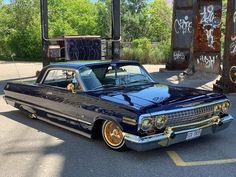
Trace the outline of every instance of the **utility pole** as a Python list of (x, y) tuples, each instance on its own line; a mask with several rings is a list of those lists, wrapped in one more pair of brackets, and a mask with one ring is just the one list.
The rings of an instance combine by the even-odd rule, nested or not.
[(119, 60), (120, 58), (120, 48), (121, 30), (121, 26), (120, 7), (120, 0), (112, 0), (112, 59), (115, 60)]
[(42, 44), (42, 56), (43, 66), (46, 66), (50, 64), (50, 62), (47, 56), (48, 48), (48, 40), (47, 42), (48, 36), (48, 0), (40, 0), (41, 17), (41, 28)]

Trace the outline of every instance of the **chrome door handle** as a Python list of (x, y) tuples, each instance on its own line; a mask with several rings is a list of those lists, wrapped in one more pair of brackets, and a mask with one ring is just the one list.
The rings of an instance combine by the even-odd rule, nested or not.
[(54, 93), (50, 92), (46, 92), (47, 95), (52, 95)]

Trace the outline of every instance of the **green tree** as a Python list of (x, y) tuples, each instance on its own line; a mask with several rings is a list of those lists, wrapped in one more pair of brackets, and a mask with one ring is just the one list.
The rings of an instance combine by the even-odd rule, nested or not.
[(227, 0), (223, 0), (222, 3), (222, 18), (221, 33), (221, 52), (223, 56), (224, 50), (225, 40), (226, 24), (227, 7)]
[[(22, 58), (39, 58), (41, 54), (41, 41), (39, 0), (12, 0), (10, 4), (4, 4), (2, 0), (0, 0), (0, 55), (9, 55), (13, 53)], [(65, 35), (100, 35), (105, 38), (111, 37), (111, 0), (99, 0), (95, 3), (93, 3), (89, 0), (48, 0), (49, 6), (49, 34), (50, 38)], [(151, 41), (157, 41), (160, 49), (164, 45), (169, 44), (171, 29), (171, 10), (166, 3), (165, 0), (153, 0), (155, 1), (150, 3), (150, 0), (121, 0), (121, 16), (122, 40), (131, 42), (136, 39), (138, 39), (142, 42)], [(143, 47), (136, 47), (140, 49)], [(167, 47), (165, 46), (166, 51)]]
[(50, 20), (49, 27), (51, 36), (66, 35), (93, 35), (97, 34), (97, 12), (96, 5), (92, 3), (88, 0), (50, 0), (49, 3), (49, 22)]
[(9, 6), (4, 4), (3, 1), (0, 1), (0, 37), (0, 55), (10, 55), (11, 52), (10, 49), (8, 42), (9, 42), (9, 39), (13, 31), (12, 30), (12, 26), (11, 21), (12, 23), (12, 17), (9, 12)]
[(125, 41), (132, 41), (132, 40), (140, 38), (145, 37), (147, 36), (147, 32), (149, 23), (149, 17), (147, 9), (146, 10), (147, 5), (148, 5), (146, 0), (126, 0), (121, 2), (121, 19), (122, 39)]
[(10, 13), (12, 16), (11, 22), (12, 26), (12, 31), (11, 36), (9, 40), (9, 44), (11, 48), (12, 52), (16, 54), (16, 56), (23, 58), (25, 57), (28, 58), (35, 58), (40, 56), (41, 42), (40, 34), (39, 11), (39, 2), (36, 0), (17, 0), (10, 5)]
[(148, 8), (148, 13), (150, 17), (150, 24), (148, 28), (148, 37), (153, 41), (161, 41), (170, 40), (171, 33), (172, 19), (172, 8), (167, 5), (166, 0), (153, 0), (155, 1), (151, 3)]
[(124, 10), (126, 10), (132, 13), (132, 14), (137, 13), (141, 13), (143, 9), (147, 6), (148, 2), (147, 4), (147, 0), (123, 0), (122, 3), (122, 4), (124, 8)]
[(97, 14), (97, 31), (100, 36), (104, 38), (109, 38), (111, 37), (112, 23), (111, 2), (111, 0), (98, 0), (97, 4), (96, 2)]

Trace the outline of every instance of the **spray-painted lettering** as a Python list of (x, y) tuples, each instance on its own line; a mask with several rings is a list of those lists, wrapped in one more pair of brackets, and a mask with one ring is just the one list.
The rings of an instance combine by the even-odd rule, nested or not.
[(198, 58), (197, 59), (197, 64), (205, 66), (205, 68), (209, 69), (213, 69), (214, 68), (214, 64), (215, 64), (218, 58), (217, 54), (216, 56), (206, 56), (202, 55)]
[(212, 5), (208, 5), (210, 6), (204, 6), (202, 11), (200, 12), (201, 18), (200, 24), (202, 24), (204, 28), (207, 26), (211, 26), (213, 28), (218, 28), (220, 25), (220, 20), (219, 18), (215, 16), (214, 11), (214, 6)]
[(212, 5), (208, 5), (210, 6), (204, 6), (200, 13), (201, 17), (200, 25), (201, 23), (202, 25), (202, 27), (206, 35), (208, 43), (208, 47), (215, 49), (214, 47), (215, 39), (214, 41), (214, 36), (213, 34), (215, 29), (220, 27), (221, 23), (219, 18), (215, 16), (214, 11), (214, 6)]
[(189, 17), (187, 16), (185, 16), (184, 19), (176, 19), (174, 23), (174, 27), (175, 31), (178, 35), (180, 33), (184, 34), (188, 33), (192, 33), (192, 23), (193, 22), (189, 21)]
[(231, 38), (230, 52), (232, 54), (236, 54), (236, 36), (232, 37)]
[(214, 44), (215, 40), (214, 42), (214, 36), (213, 35), (214, 29), (205, 29), (206, 37), (207, 35), (208, 46), (214, 49)]
[(233, 21), (235, 24), (236, 20), (236, 12), (235, 10), (233, 17)]
[(178, 62), (181, 62), (185, 60), (185, 54), (183, 52), (179, 51), (174, 51), (173, 54), (173, 59)]

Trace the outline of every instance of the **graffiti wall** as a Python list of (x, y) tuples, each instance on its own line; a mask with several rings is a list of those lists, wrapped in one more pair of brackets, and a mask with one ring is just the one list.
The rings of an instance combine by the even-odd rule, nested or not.
[(193, 56), (195, 68), (197, 70), (209, 72), (214, 73), (220, 73), (221, 53), (221, 22), (222, 8), (222, 4), (221, 0), (210, 1), (208, 0), (198, 0), (197, 3), (198, 4), (196, 8), (195, 9), (196, 17), (196, 21), (194, 37), (194, 52)]
[(193, 0), (175, 0), (174, 2), (173, 9), (173, 13), (172, 44), (172, 56), (167, 67), (167, 69), (174, 69), (176, 70), (181, 69), (185, 69), (188, 67), (190, 58), (190, 50), (193, 34)]
[(89, 37), (77, 36), (65, 36), (65, 52), (66, 60), (101, 60), (101, 39), (98, 37), (93, 37), (87, 36)]
[(226, 31), (225, 42), (224, 54), (223, 61), (223, 71), (221, 79), (219, 81), (218, 80), (214, 86), (214, 90), (218, 91), (229, 92), (236, 92), (236, 1), (234, 0), (228, 0), (227, 9)]
[(232, 91), (236, 92), (236, 4), (235, 0), (233, 0), (232, 4), (233, 10), (233, 15), (231, 19), (230, 20), (232, 24), (233, 25), (228, 24), (226, 25), (232, 26), (230, 39), (231, 39), (229, 55), (230, 57), (225, 58), (225, 60), (230, 60), (228, 65), (224, 65), (224, 67), (230, 68), (228, 74), (228, 76), (230, 80), (230, 87), (233, 87), (229, 89), (234, 90)]

